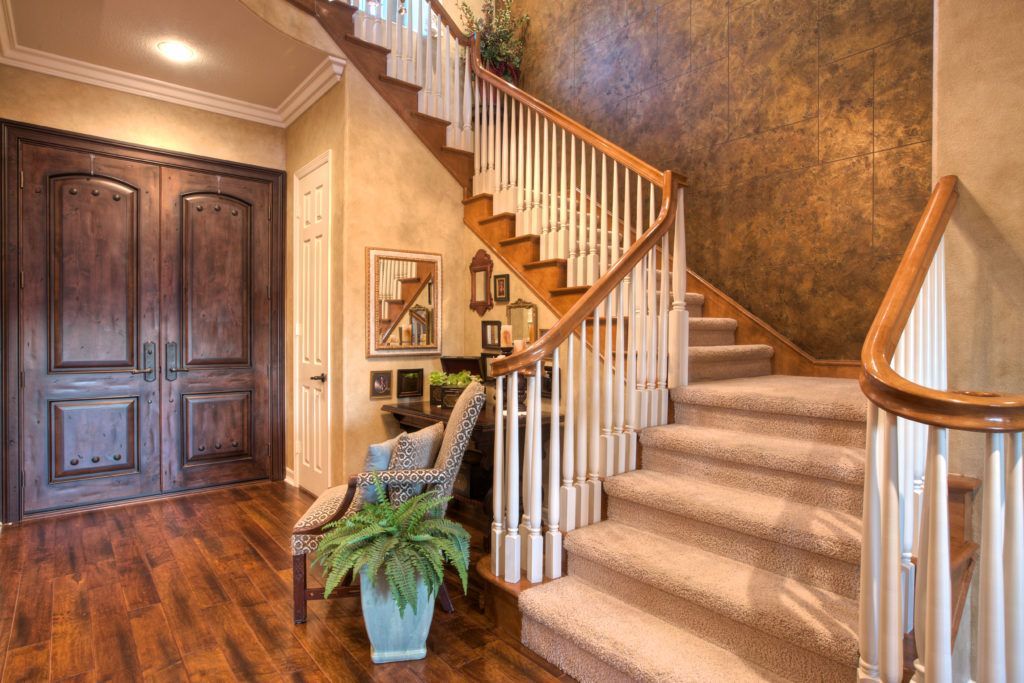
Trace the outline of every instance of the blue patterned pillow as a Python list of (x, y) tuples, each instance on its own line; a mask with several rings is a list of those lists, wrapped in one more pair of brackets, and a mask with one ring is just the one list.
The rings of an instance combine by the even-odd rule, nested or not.
[[(444, 434), (444, 423), (438, 423), (413, 433), (404, 433), (399, 435), (388, 468), (390, 470), (411, 470), (431, 468), (435, 462)], [(393, 505), (397, 505), (422, 492), (425, 484), (391, 484), (388, 488), (389, 499)]]
[[(388, 469), (391, 459), (393, 451), (398, 441), (398, 436), (387, 441), (369, 446), (362, 471), (364, 472), (381, 471)], [(378, 502), (375, 487), (364, 487), (363, 498), (366, 503), (374, 503)]]

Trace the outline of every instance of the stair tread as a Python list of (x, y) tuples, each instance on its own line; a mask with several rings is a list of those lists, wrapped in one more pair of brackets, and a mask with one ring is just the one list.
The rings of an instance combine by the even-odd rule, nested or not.
[(858, 601), (765, 570), (616, 521), (605, 521), (570, 533), (566, 540), (571, 575), (573, 556), (581, 556), (640, 582), (681, 598), (753, 628), (848, 665), (856, 666), (858, 655)]
[(633, 680), (654, 680), (700, 683), (706, 681), (728, 681), (737, 683), (782, 680), (773, 674), (716, 645), (630, 605), (584, 582), (570, 576), (523, 592), (518, 601), (524, 616), (540, 623), (594, 656), (609, 663)]
[(689, 319), (690, 330), (711, 331), (732, 331), (737, 329), (738, 323), (736, 319), (732, 318), (698, 317)]
[(384, 74), (379, 76), (381, 81), (418, 93), (422, 89), (421, 86)]
[(371, 42), (362, 39), (350, 34), (344, 36), (344, 40), (354, 45), (373, 51), (386, 55), (391, 54), (389, 49)]
[(864, 448), (854, 448), (801, 439), (694, 425), (669, 424), (645, 429), (640, 434), (641, 443), (645, 449), (658, 449), (768, 469), (777, 470), (856, 485), (863, 485), (865, 458)]
[(604, 486), (609, 497), (619, 498), (698, 521), (857, 565), (860, 560), (861, 521), (859, 517), (837, 510), (824, 508), (758, 492), (714, 484), (672, 473), (637, 470), (605, 479)]
[(680, 403), (786, 415), (862, 422), (866, 421), (867, 403), (856, 380), (777, 375), (699, 382), (671, 390), (672, 400)]
[(688, 349), (689, 358), (691, 362), (706, 363), (763, 360), (772, 358), (774, 354), (774, 348), (768, 345), (756, 344), (708, 346), (693, 346)]
[(522, 235), (504, 239), (499, 241), (499, 246), (505, 246), (525, 242), (535, 242), (539, 243), (540, 239), (538, 235)]
[(549, 267), (565, 268), (567, 265), (566, 259), (556, 259), (544, 259), (523, 264), (523, 268), (527, 270), (544, 268)]

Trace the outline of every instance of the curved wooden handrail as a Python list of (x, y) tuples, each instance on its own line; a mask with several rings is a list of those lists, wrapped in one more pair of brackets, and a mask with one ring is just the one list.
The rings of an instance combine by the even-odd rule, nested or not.
[(954, 429), (985, 432), (1024, 431), (1024, 395), (1001, 395), (989, 392), (941, 391), (921, 386), (899, 375), (891, 366), (894, 353), (945, 231), (958, 197), (957, 176), (945, 176), (940, 179), (934, 189), (869, 331), (862, 349), (860, 386), (868, 399), (886, 411), (917, 422)]
[(507, 357), (495, 359), (492, 364), (492, 374), (498, 376), (529, 369), (537, 362), (548, 356), (579, 328), (583, 321), (591, 316), (598, 305), (606, 299), (648, 252), (652, 251), (674, 223), (677, 208), (676, 189), (682, 182), (669, 170), (665, 175), (665, 183), (662, 187), (662, 201), (660, 211), (655, 222), (605, 274), (595, 282), (579, 300), (538, 340), (522, 351)]

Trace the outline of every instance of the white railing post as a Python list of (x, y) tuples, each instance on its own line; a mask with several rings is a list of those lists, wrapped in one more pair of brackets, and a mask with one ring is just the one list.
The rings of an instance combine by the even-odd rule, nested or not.
[(575, 470), (575, 436), (576, 424), (575, 397), (575, 362), (574, 335), (570, 334), (567, 340), (566, 368), (565, 411), (564, 436), (561, 497), (560, 501), (562, 513), (561, 529), (564, 534), (576, 528), (576, 516), (577, 512), (576, 497), (576, 489), (573, 485), (573, 477)]
[(553, 350), (552, 359), (548, 464), (549, 468), (547, 485), (548, 501), (548, 512), (545, 539), (545, 553), (544, 576), (551, 579), (558, 578), (562, 575), (561, 563), (562, 557), (562, 538), (560, 528), (560, 489), (561, 477), (560, 404), (561, 400), (560, 383), (559, 348)]
[(879, 674), (879, 624), (881, 557), (882, 534), (881, 497), (883, 470), (879, 445), (879, 408), (869, 402), (867, 414), (867, 435), (863, 503), (859, 604), (859, 644), (860, 656), (858, 668), (858, 681), (864, 683), (881, 681)]
[(1004, 594), (1007, 665), (1007, 680), (1016, 682), (1024, 680), (1024, 460), (1024, 445), (1022, 441), (1022, 434), (1018, 433), (1004, 437), (1011, 442), (1007, 446), (1006, 469), (1006, 500), (1004, 570), (1006, 589)]
[(677, 193), (676, 213), (673, 234), (672, 263), (672, 307), (669, 317), (669, 388), (684, 387), (688, 385), (689, 316), (685, 300), (687, 281), (687, 270), (684, 205), (684, 189), (680, 186)]
[(1006, 681), (1005, 603), (1003, 550), (1004, 550), (1003, 526), (1005, 510), (1005, 495), (1003, 471), (1006, 437), (1002, 434), (989, 434), (986, 438), (986, 453), (983, 484), (982, 517), (982, 535), (979, 566), (980, 576), (978, 623), (978, 681), (995, 682)]
[(533, 418), (529, 423), (529, 431), (526, 438), (531, 439), (530, 496), (529, 563), (527, 569), (527, 579), (534, 584), (543, 581), (544, 557), (544, 538), (541, 533), (542, 519), (543, 454), (542, 439), (542, 413), (541, 386), (542, 361), (538, 360), (534, 366), (534, 374), (529, 379), (528, 387), (531, 394), (530, 401)]
[(504, 502), (503, 498), (504, 486), (505, 434), (504, 430), (505, 422), (503, 415), (504, 397), (503, 393), (505, 378), (501, 376), (496, 378), (493, 475), (492, 490), (492, 510), (493, 516), (491, 532), (491, 571), (496, 576), (502, 576), (503, 564), (502, 559), (504, 547)]
[(589, 461), (589, 452), (588, 443), (590, 414), (589, 416), (588, 387), (591, 378), (587, 375), (587, 324), (585, 320), (581, 324), (580, 331), (579, 378), (577, 403), (579, 411), (577, 418), (576, 459), (576, 478), (577, 526), (581, 527), (590, 524), (590, 487), (587, 482), (587, 469)]
[(504, 548), (504, 577), (506, 582), (517, 583), (521, 580), (521, 544), (518, 527), (520, 514), (519, 509), (520, 492), (519, 487), (518, 372), (514, 371), (509, 375), (508, 394), (506, 402), (508, 426), (506, 455), (508, 459), (506, 482), (508, 486), (506, 497), (507, 506), (506, 519), (506, 530)]
[(567, 274), (567, 285), (571, 287), (580, 283), (578, 274), (579, 268), (579, 247), (577, 229), (577, 173), (576, 140), (575, 135), (570, 135), (570, 177), (568, 189), (568, 218), (567, 235), (568, 251)]
[(601, 521), (602, 477), (602, 455), (600, 433), (601, 407), (600, 374), (600, 304), (593, 312), (592, 354), (590, 384), (592, 388), (590, 395), (589, 424), (590, 428), (589, 439), (589, 464), (588, 471), (589, 499), (590, 508), (588, 516), (589, 523), (595, 523)]
[(880, 417), (882, 468), (881, 515), (882, 535), (880, 585), (880, 673), (884, 681), (899, 681), (902, 676), (903, 665), (902, 646), (903, 640), (901, 587), (901, 550), (899, 509), (900, 505), (899, 476), (899, 457), (895, 415), (883, 410)]
[(948, 508), (948, 437), (945, 429), (929, 427), (927, 435), (927, 463), (923, 514), (921, 520), (920, 558), (918, 562), (915, 607), (915, 640), (917, 647), (915, 666), (918, 681), (932, 683), (952, 683), (952, 600)]

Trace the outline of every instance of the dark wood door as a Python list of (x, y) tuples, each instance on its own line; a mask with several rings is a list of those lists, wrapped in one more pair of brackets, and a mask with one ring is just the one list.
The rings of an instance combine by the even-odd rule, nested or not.
[(20, 151), (24, 180), (19, 195), (20, 289), (21, 443), (24, 456), (24, 512), (31, 513), (140, 496), (160, 491), (159, 385), (155, 354), (159, 340), (158, 290), (159, 244), (159, 168), (151, 164), (44, 144), (22, 144)]
[(182, 169), (162, 170), (162, 261), (161, 265), (162, 357), (165, 369), (162, 385), (163, 473), (165, 491), (263, 478), (270, 475), (271, 428), (270, 395), (271, 337), (271, 271), (272, 185), (266, 182)]

